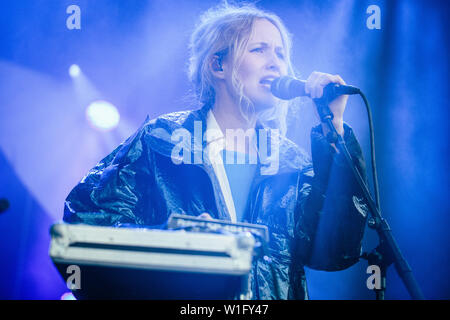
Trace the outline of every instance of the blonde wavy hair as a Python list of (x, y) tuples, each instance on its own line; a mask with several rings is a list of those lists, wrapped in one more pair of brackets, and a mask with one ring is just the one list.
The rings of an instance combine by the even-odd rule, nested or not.
[(239, 108), (242, 115), (248, 122), (255, 123), (257, 119), (264, 125), (279, 128), (283, 135), (286, 131), (285, 118), (287, 113), (288, 103), (277, 99), (277, 105), (256, 114), (253, 104), (243, 91), (243, 85), (237, 77), (237, 70), (242, 60), (242, 56), (246, 49), (248, 41), (253, 29), (254, 21), (258, 19), (265, 19), (271, 22), (280, 32), (285, 52), (285, 60), (287, 65), (288, 75), (294, 76), (294, 71), (291, 62), (291, 51), (292, 43), (291, 36), (279, 17), (272, 13), (264, 11), (251, 4), (247, 4), (238, 6), (229, 4), (225, 2), (217, 7), (212, 8), (201, 15), (199, 23), (192, 34), (189, 47), (190, 51), (190, 56), (188, 68), (188, 77), (194, 87), (196, 99), (201, 103), (213, 105), (215, 100), (214, 77), (208, 64), (215, 55), (221, 60), (228, 56), (232, 58), (232, 82), (239, 99)]

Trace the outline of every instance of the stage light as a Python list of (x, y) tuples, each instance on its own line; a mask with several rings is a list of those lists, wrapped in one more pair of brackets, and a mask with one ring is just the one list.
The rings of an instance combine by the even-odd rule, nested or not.
[(98, 100), (91, 103), (88, 107), (86, 111), (86, 116), (91, 125), (95, 128), (100, 130), (107, 131), (114, 129), (118, 125), (120, 118), (119, 112), (115, 106), (110, 103), (102, 100)]
[(72, 64), (69, 68), (69, 75), (73, 78), (77, 77), (79, 76), (81, 71), (80, 67), (76, 64)]
[(73, 294), (72, 292), (68, 292), (64, 293), (61, 297), (60, 300), (76, 300), (76, 299)]

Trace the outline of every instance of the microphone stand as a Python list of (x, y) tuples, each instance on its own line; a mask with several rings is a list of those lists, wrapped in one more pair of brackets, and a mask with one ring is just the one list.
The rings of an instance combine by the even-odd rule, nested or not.
[(323, 97), (319, 99), (313, 99), (316, 105), (322, 123), (326, 124), (329, 130), (327, 137), (328, 141), (335, 144), (339, 152), (345, 157), (347, 165), (351, 168), (354, 177), (363, 193), (364, 199), (368, 206), (371, 216), (367, 224), (377, 232), (379, 239), (379, 246), (369, 254), (365, 253), (361, 257), (368, 260), (369, 265), (376, 265), (380, 268), (381, 274), (381, 287), (375, 290), (377, 299), (384, 300), (384, 293), (386, 285), (386, 270), (393, 262), (396, 269), (412, 299), (425, 299), (416, 281), (409, 265), (403, 256), (397, 243), (392, 234), (391, 229), (387, 222), (382, 216), (379, 208), (373, 199), (365, 182), (352, 160), (351, 156), (345, 144), (343, 137), (337, 133), (337, 131), (332, 122), (333, 118), (333, 114), (330, 110), (328, 104), (333, 100), (325, 94), (327, 87), (325, 87)]

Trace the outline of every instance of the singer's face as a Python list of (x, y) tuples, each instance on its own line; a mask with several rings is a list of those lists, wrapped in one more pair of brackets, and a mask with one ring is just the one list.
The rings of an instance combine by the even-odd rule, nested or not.
[(278, 28), (269, 21), (265, 19), (259, 19), (254, 21), (253, 30), (249, 38), (247, 47), (242, 57), (242, 61), (237, 70), (237, 76), (243, 85), (244, 93), (254, 104), (257, 110), (273, 107), (276, 99), (272, 94), (270, 90), (270, 86), (273, 79), (287, 74), (287, 66), (282, 38)]

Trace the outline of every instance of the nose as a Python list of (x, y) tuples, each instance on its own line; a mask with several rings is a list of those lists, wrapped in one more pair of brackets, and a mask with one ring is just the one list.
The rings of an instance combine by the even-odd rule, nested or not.
[(276, 52), (273, 51), (272, 50), (267, 59), (268, 59), (267, 61), (266, 68), (271, 71), (274, 71), (279, 73), (281, 69), (281, 64), (283, 63), (279, 57), (278, 56)]

